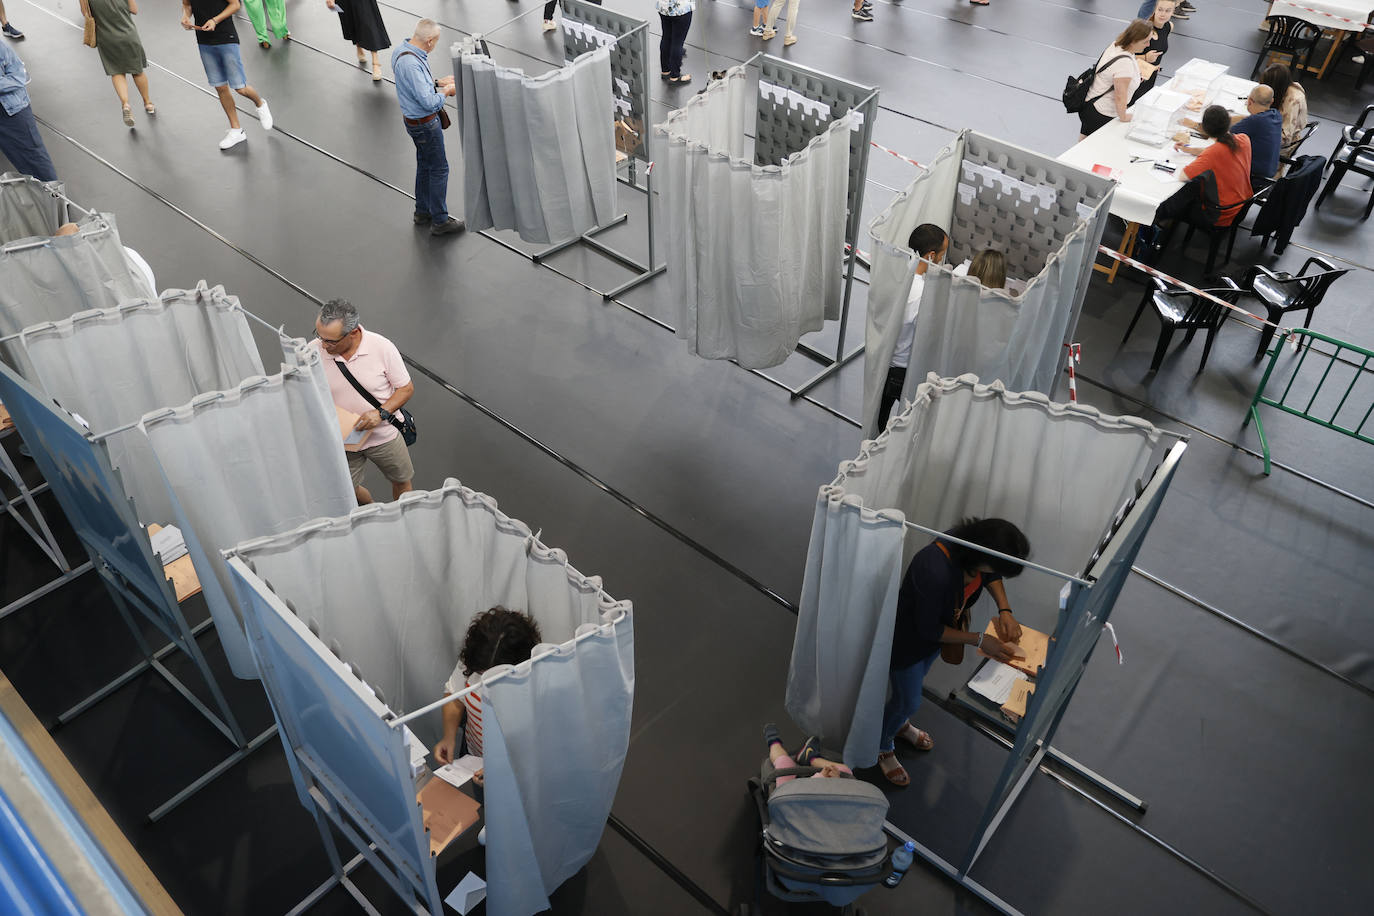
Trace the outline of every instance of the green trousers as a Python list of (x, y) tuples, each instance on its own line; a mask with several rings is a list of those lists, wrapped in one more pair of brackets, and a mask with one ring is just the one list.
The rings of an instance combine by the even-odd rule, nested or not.
[[(279, 40), (290, 32), (286, 22), (284, 0), (242, 0), (242, 4), (247, 13), (259, 42), (269, 41), (273, 33)], [(271, 33), (268, 30), (268, 16), (273, 24)]]

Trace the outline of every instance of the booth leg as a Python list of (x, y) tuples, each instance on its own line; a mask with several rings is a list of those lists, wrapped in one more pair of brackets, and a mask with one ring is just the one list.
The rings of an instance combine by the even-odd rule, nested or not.
[(277, 727), (275, 723), (246, 744), (240, 747), (219, 763), (149, 813), (148, 817), (149, 823), (156, 823), (163, 817), (261, 746), (277, 734)]
[(955, 867), (932, 850), (888, 821), (884, 822), (884, 831), (900, 842), (909, 842), (913, 844), (916, 854), (987, 904), (1006, 916), (1022, 916), (1020, 911), (966, 874), (962, 874)]
[(92, 562), (88, 561), (78, 567), (63, 573), (56, 578), (23, 596), (0, 608), (0, 620), (41, 598), (64, 585), (68, 582), (90, 571), (93, 567)]

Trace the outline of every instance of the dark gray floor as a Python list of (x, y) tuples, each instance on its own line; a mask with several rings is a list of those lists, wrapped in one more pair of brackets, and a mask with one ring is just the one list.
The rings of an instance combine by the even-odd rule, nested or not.
[[(127, 132), (97, 60), (75, 38), (75, 0), (15, 1), (8, 12), (31, 36), (22, 45), (45, 138), (74, 200), (117, 213), (123, 237), (149, 259), (163, 288), (220, 282), (259, 315), (304, 333), (318, 298), (346, 295), (419, 366), (415, 407), (427, 423), (416, 457), (420, 487), (454, 476), (489, 493), (636, 607), (637, 691), (632, 743), (612, 826), (587, 871), (558, 892), (555, 911), (603, 914), (718, 912), (750, 898), (753, 821), (742, 783), (758, 760), (760, 723), (784, 719), (782, 691), (815, 491), (856, 448), (860, 387), (857, 363), (796, 404), (764, 376), (690, 357), (668, 331), (590, 291), (629, 277), (622, 269), (578, 249), (540, 266), (477, 234), (436, 243), (409, 226), (412, 149), (395, 122), (393, 90), (358, 71), (323, 3), (287, 3), (294, 41), (262, 53), (241, 20), (249, 78), (270, 100), (280, 129), (266, 136), (245, 116), (250, 142), (226, 156), (213, 147), (225, 125), (174, 10), (144, 10), (140, 20), (160, 115)], [(1371, 760), (1374, 627), (1364, 612), (1371, 583), (1370, 508), (1281, 469), (1264, 479), (1239, 424), (1257, 379), (1254, 331), (1230, 322), (1197, 378), (1198, 343), (1145, 376), (1157, 326), (1148, 315), (1124, 346), (1118, 344), (1141, 293), (1135, 282), (1095, 280), (1083, 313), (1084, 401), (1194, 432), (1190, 449), (1143, 553), (1134, 576), (1116, 612), (1127, 665), (1097, 655), (1056, 745), (1150, 801), (1147, 814), (1124, 816), (1047, 777), (1036, 777), (973, 874), (1026, 913), (1355, 911), (1374, 889), (1362, 840), (1374, 803), (1361, 778)], [(924, 162), (965, 125), (1056, 155), (1077, 136), (1056, 98), (1064, 74), (1083, 69), (1137, 6), (1000, 0), (989, 10), (945, 0), (928, 5), (877, 3), (876, 23), (854, 23), (844, 2), (806, 2), (797, 45), (773, 53), (883, 88), (875, 140)], [(327, 865), (274, 742), (155, 827), (141, 815), (222, 754), (222, 743), (157, 681), (145, 677), (55, 735), (188, 913), (282, 913), (327, 875)], [(0, 624), (0, 664), (45, 721), (137, 657), (95, 581), (84, 578)], [(938, 736), (937, 752), (909, 762), (917, 785), (894, 796), (893, 821), (939, 851), (958, 855), (1005, 756), (999, 745), (931, 705), (921, 719)], [(1369, 344), (1370, 235), (1357, 220), (1366, 192), (1354, 181), (1305, 223), (1278, 266), (1295, 269), (1313, 248), (1360, 269), (1336, 286), (1313, 327)], [(540, 33), (534, 0), (406, 0), (383, 9), (394, 40), (427, 14), (451, 29), (486, 32), (499, 60), (538, 72), (560, 56), (557, 37)], [(1269, 420), (1276, 460), (1374, 500), (1368, 448), (1308, 426)], [(1258, 41), (1259, 4), (1210, 3), (1177, 29), (1166, 70), (1200, 55), (1248, 73)], [(747, 6), (701, 1), (688, 42), (692, 88), (654, 87), (656, 115), (682, 103), (706, 73), (752, 55)], [(986, 912), (985, 906), (921, 866), (897, 890), (866, 897), (871, 912)], [(1361, 107), (1347, 62), (1324, 83), (1307, 80), (1320, 154)], [(6, 522), (0, 604), (48, 575)], [(874, 215), (916, 170), (875, 150), (864, 214)], [(623, 297), (634, 309), (671, 322), (663, 283), (651, 283)], [(234, 701), (251, 727), (269, 720), (255, 686), (234, 683)], [(630, 199), (631, 225), (613, 234), (627, 249), (642, 245), (642, 202)], [(793, 385), (816, 367), (800, 355), (766, 374)], [(1200, 251), (1169, 262), (1185, 278), (1201, 276)], [(1303, 659), (1187, 600), (1185, 594), (1243, 622)], [(654, 22), (650, 0), (610, 0)], [(336, 893), (317, 912), (353, 912), (352, 902)], [(1243, 239), (1236, 261), (1255, 261), (1255, 246)], [(213, 633), (201, 642), (222, 671)], [(862, 288), (851, 328), (861, 327)]]

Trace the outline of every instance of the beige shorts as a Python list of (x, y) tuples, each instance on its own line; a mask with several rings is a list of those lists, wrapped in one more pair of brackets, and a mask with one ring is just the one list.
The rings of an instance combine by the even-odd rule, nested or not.
[(361, 486), (366, 463), (370, 461), (378, 467), (389, 482), (400, 484), (410, 481), (414, 475), (413, 466), (403, 438), (399, 435), (391, 440), (376, 446), (345, 452), (352, 480), (355, 486)]

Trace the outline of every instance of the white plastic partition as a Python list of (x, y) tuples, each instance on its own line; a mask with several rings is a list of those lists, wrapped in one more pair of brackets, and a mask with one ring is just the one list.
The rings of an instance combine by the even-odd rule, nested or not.
[[(968, 372), (987, 380), (1001, 380), (1011, 389), (1054, 393), (1088, 284), (1095, 254), (1105, 226), (1113, 190), (1112, 181), (966, 129), (874, 220), (870, 228), (872, 259), (866, 330), (864, 435), (875, 435), (880, 394), (903, 326), (905, 307), (919, 259), (907, 246), (911, 230), (923, 223), (933, 223), (950, 233), (950, 250), (946, 263), (927, 267), (903, 397), (908, 400), (929, 372), (948, 377)], [(988, 247), (1005, 254), (1008, 277), (1025, 284), (1024, 291), (989, 290), (975, 279), (953, 274), (954, 267)]]
[[(432, 870), (399, 729), (384, 725), (387, 715), (422, 709), (440, 697), (472, 616), (497, 604), (527, 612), (539, 623), (544, 641), (528, 663), (489, 670), (482, 681), (488, 913), (529, 914), (548, 908), (548, 894), (586, 863), (599, 843), (627, 751), (634, 678), (630, 603), (611, 599), (598, 582), (570, 567), (562, 551), (546, 548), (525, 525), (502, 514), (492, 499), (450, 480), (439, 490), (406, 494), (396, 503), (363, 507), (346, 517), (312, 522), (290, 532), (241, 544), (229, 554), (267, 689), (297, 767), (298, 787), (307, 806), (320, 815), (310, 789), (337, 801), (332, 810), (349, 812), (356, 843), (376, 843), (393, 890), (438, 914)], [(435, 708), (408, 723), (427, 745), (439, 735), (441, 713)]]
[(744, 65), (732, 69), (653, 129), (666, 140), (662, 183), (668, 242), (668, 274), (672, 297), (678, 305), (677, 332), (692, 352), (709, 359), (734, 359), (747, 369), (779, 365), (796, 349), (801, 336), (839, 318), (842, 310), (851, 131), (856, 121), (852, 112), (835, 119), (803, 149), (777, 165), (753, 165), (748, 134), (755, 125), (757, 87), (752, 85)]
[(465, 51), (459, 42), (451, 48), (460, 101), (459, 125), (463, 143), (465, 216), (469, 229), (515, 229), (525, 242), (565, 242), (612, 222), (616, 214), (615, 184), (614, 99), (612, 92), (610, 50), (607, 46), (585, 53), (565, 66), (539, 76), (526, 76), (522, 70), (498, 66), (485, 55)]
[(274, 375), (251, 378), (231, 389), (200, 395), (181, 407), (160, 409), (143, 416), (141, 427), (170, 489), (172, 516), (182, 532), (233, 673), (240, 678), (258, 677), (221, 551), (244, 540), (288, 530), (314, 518), (344, 514), (356, 506), (334, 407), (318, 382), (319, 350), (298, 340), (295, 350), (298, 367)]
[[(907, 562), (932, 537), (905, 528), (905, 520), (943, 531), (968, 516), (1007, 518), (1024, 530), (1032, 543), (1031, 560), (1076, 577), (1084, 570), (1118, 509), (1134, 495), (1133, 487), (1160, 460), (1170, 440), (1143, 419), (1102, 415), (1093, 408), (1053, 403), (1037, 392), (1012, 393), (999, 383), (983, 385), (972, 375), (943, 380), (932, 375), (918, 388), (913, 402), (876, 441), (865, 441), (857, 458), (842, 464), (837, 478), (819, 492), (787, 692), (787, 708), (800, 727), (842, 750), (849, 765), (868, 766), (876, 762), (898, 587)], [(1027, 570), (1010, 588), (1019, 616), (1039, 629), (1053, 630), (1062, 580)]]

